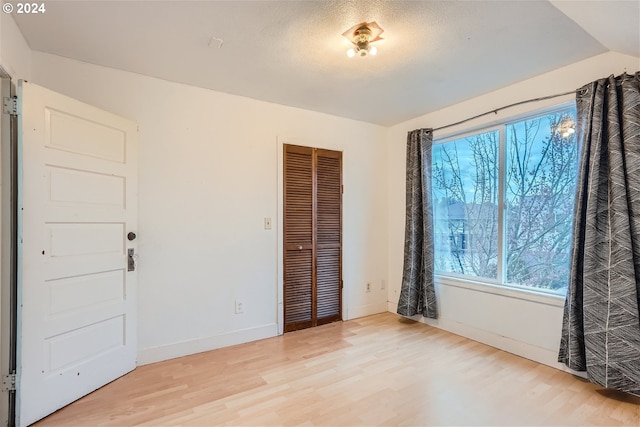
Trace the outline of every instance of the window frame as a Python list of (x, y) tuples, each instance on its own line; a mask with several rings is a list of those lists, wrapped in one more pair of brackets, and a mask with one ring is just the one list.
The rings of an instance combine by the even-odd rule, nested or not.
[(432, 142), (433, 146), (444, 144), (476, 135), (497, 130), (499, 135), (498, 160), (498, 199), (497, 203), (498, 213), (498, 233), (497, 240), (498, 267), (495, 279), (462, 274), (453, 272), (434, 271), (436, 283), (438, 283), (521, 299), (530, 300), (556, 306), (562, 306), (566, 297), (565, 293), (506, 282), (507, 273), (506, 256), (506, 223), (505, 186), (507, 178), (506, 164), (507, 152), (506, 130), (508, 126), (527, 120), (535, 119), (576, 107), (575, 99), (546, 107), (530, 110), (526, 112), (435, 137)]

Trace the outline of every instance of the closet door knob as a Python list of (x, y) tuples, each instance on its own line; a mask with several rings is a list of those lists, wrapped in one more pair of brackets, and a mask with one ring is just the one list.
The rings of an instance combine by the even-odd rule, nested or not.
[(135, 240), (137, 236), (136, 235), (134, 232), (130, 232), (127, 234), (127, 238), (130, 242), (131, 241)]

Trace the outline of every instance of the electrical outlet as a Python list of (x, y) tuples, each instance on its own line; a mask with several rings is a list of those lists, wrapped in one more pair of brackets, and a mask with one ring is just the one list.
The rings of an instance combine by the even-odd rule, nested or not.
[(265, 217), (264, 220), (264, 229), (266, 230), (270, 230), (272, 227), (272, 223), (271, 218)]
[(371, 290), (371, 284), (372, 283), (368, 282), (366, 284), (366, 292), (370, 292)]
[(235, 302), (235, 314), (243, 314), (244, 312), (244, 304), (242, 300), (236, 299)]

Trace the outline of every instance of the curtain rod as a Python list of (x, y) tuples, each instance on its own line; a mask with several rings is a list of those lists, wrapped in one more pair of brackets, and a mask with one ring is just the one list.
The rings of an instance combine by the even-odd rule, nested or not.
[(578, 89), (578, 90), (535, 98), (530, 99), (514, 103), (491, 110), (460, 121), (442, 126), (432, 129), (433, 132), (437, 131), (465, 123), (470, 121), (493, 113), (496, 114), (500, 111), (506, 109), (527, 103), (541, 101), (558, 97), (574, 94), (580, 91), (582, 89)]

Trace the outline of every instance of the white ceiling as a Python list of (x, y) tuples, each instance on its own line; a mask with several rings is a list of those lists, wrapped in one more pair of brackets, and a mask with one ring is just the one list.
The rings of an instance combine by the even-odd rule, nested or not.
[[(384, 125), (391, 125), (412, 118), (609, 50), (640, 56), (640, 1), (474, 1), (257, 1), (48, 1), (45, 14), (13, 16), (32, 49), (110, 67), (220, 91)], [(345, 53), (349, 43), (340, 34), (357, 23), (374, 20), (384, 29), (377, 57), (348, 58)]]

